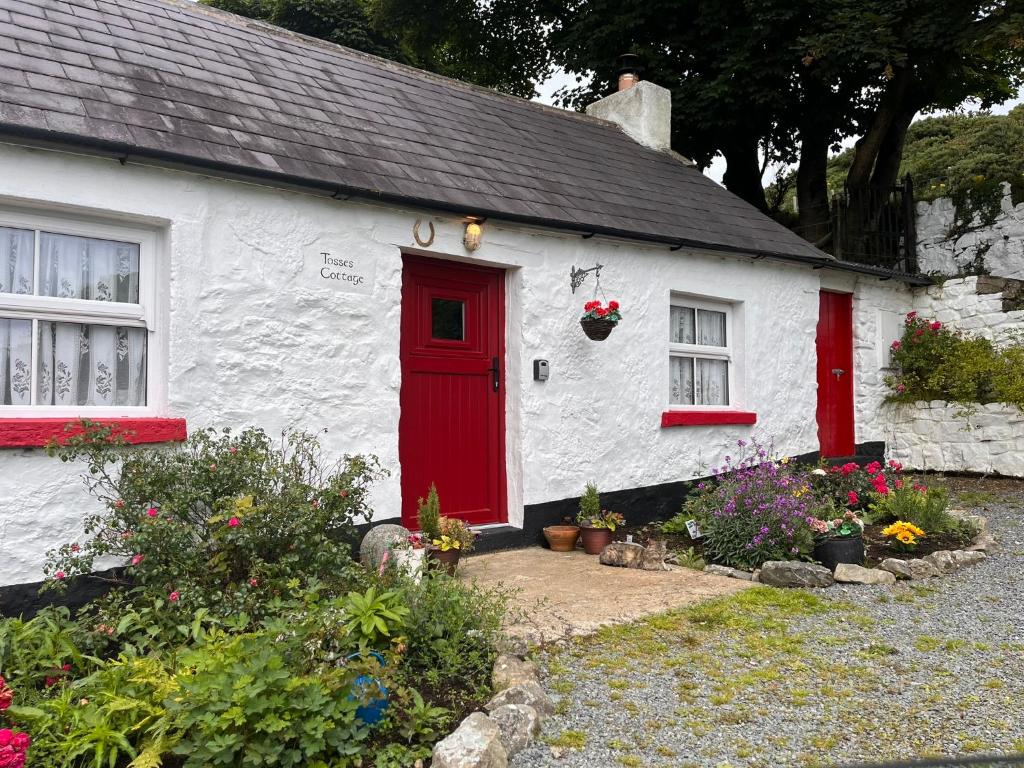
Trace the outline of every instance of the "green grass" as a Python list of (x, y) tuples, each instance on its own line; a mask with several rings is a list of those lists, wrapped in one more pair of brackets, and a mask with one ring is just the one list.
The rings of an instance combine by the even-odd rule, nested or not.
[(552, 747), (582, 750), (586, 744), (586, 736), (583, 732), (572, 730), (567, 730), (556, 736), (545, 739), (546, 743)]

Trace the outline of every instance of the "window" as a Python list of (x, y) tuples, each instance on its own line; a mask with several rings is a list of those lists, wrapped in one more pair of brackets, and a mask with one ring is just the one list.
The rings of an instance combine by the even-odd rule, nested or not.
[(155, 311), (155, 236), (149, 232), (0, 210), (0, 415), (105, 415), (143, 413), (153, 400), (150, 378)]
[(722, 407), (731, 405), (732, 330), (731, 325), (732, 314), (730, 305), (680, 298), (674, 298), (670, 309), (669, 401), (672, 406), (687, 407)]

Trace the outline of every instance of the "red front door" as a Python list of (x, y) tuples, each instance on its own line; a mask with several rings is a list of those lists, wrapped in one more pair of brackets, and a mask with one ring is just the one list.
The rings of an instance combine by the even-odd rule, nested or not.
[(852, 295), (821, 291), (816, 341), (818, 396), (817, 417), (820, 451), (823, 457), (853, 456), (855, 452), (853, 386), (853, 346)]
[(416, 529), (417, 499), (425, 497), (432, 482), (437, 486), (442, 513), (476, 525), (506, 521), (504, 421), (504, 271), (415, 256), (404, 255), (400, 352), (402, 373), (399, 434), (403, 524)]

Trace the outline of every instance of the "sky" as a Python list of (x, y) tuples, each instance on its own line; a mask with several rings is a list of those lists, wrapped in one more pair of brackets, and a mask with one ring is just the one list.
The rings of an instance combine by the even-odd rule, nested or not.
[[(567, 85), (575, 85), (574, 77), (559, 69), (547, 80), (539, 84), (537, 88), (539, 95), (535, 100), (548, 104), (554, 104), (554, 95), (556, 91)], [(707, 169), (705, 169), (705, 174), (720, 184), (727, 164), (721, 156), (715, 158)], [(1024, 91), (1022, 91), (1017, 98), (1002, 105), (995, 107), (990, 111), (994, 114), (1005, 114), (1018, 105), (1024, 102)], [(777, 170), (776, 168), (770, 168), (766, 174), (765, 184), (771, 183)], [(844, 142), (844, 147), (852, 146), (855, 140), (853, 137)], [(917, 119), (920, 119), (926, 115), (919, 115)]]

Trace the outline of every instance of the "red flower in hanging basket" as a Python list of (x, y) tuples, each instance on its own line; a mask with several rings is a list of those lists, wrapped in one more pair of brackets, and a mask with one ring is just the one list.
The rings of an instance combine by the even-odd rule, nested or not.
[(616, 325), (622, 318), (619, 302), (615, 301), (610, 301), (606, 308), (599, 300), (593, 300), (584, 304), (584, 314), (580, 320), (591, 319), (599, 319)]

